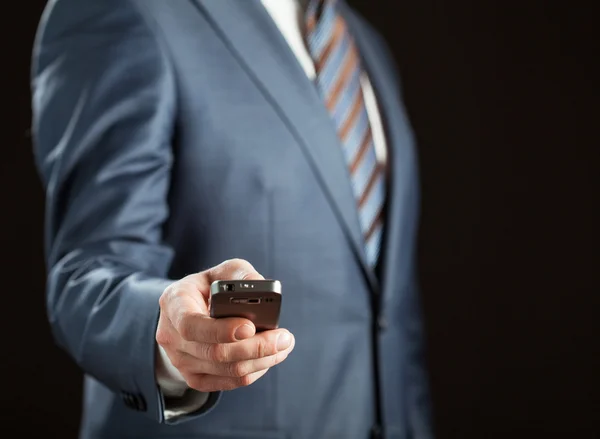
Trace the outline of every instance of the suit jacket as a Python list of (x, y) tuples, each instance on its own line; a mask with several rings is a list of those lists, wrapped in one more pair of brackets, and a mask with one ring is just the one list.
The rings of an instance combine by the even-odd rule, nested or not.
[[(277, 439), (366, 438), (379, 416), (387, 438), (431, 438), (427, 384), (423, 361), (423, 338), (414, 260), (418, 205), (418, 178), (414, 142), (392, 63), (378, 34), (344, 4), (341, 9), (358, 44), (386, 125), (390, 171), (385, 240), (379, 277), (366, 263), (355, 201), (336, 131), (316, 87), (309, 81), (280, 33), (258, 0), (57, 0), (49, 2), (42, 19), (35, 46), (32, 81), (36, 162), (47, 189), (46, 247), (49, 272), (47, 298), (48, 315), (56, 342), (70, 354), (86, 374), (81, 438), (126, 438)], [(296, 348), (287, 360), (251, 386), (226, 393), (213, 393), (201, 411), (165, 421), (163, 414), (165, 402), (155, 379), (156, 331), (159, 296), (170, 282), (234, 257), (248, 259), (263, 276), (281, 280), (283, 287), (281, 325), (296, 334)]]

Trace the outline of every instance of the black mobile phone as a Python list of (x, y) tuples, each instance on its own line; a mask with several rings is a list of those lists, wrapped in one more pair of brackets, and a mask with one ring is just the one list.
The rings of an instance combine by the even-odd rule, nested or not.
[(281, 283), (276, 280), (232, 280), (228, 281), (215, 281), (211, 285), (209, 308), (211, 318), (241, 317), (253, 321), (257, 331), (261, 331), (278, 328), (282, 294)]

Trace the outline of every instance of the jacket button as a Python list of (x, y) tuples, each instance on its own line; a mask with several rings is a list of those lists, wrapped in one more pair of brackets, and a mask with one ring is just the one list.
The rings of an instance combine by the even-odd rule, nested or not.
[(380, 332), (381, 332), (385, 331), (388, 327), (389, 326), (386, 318), (382, 315), (379, 315), (377, 319), (377, 327)]

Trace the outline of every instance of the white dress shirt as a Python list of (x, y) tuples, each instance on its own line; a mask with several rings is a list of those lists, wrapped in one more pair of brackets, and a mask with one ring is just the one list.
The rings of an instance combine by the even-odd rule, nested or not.
[[(271, 16), (289, 45), (310, 80), (314, 80), (316, 76), (315, 66), (306, 46), (303, 35), (304, 19), (304, 0), (261, 0), (263, 5)], [(164, 395), (170, 398), (164, 413), (166, 419), (183, 414), (190, 413), (200, 408), (208, 400), (208, 393), (197, 392), (189, 389), (183, 377), (171, 363), (164, 350), (159, 345), (159, 357), (157, 363), (157, 381)], [(378, 162), (385, 163), (387, 157), (387, 150), (385, 136), (377, 103), (373, 89), (364, 71), (361, 77), (361, 84), (368, 116), (370, 123)]]

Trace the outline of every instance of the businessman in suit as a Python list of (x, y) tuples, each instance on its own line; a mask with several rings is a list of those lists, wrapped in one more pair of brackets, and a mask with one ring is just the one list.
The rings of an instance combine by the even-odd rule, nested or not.
[[(49, 320), (56, 340), (86, 373), (81, 438), (215, 438), (264, 439), (379, 438), (426, 439), (432, 436), (414, 255), (417, 223), (418, 181), (414, 142), (392, 63), (379, 35), (341, 0), (50, 0), (40, 23), (34, 51), (32, 84), (36, 162), (47, 191), (46, 249), (49, 270), (47, 300)], [(283, 284), (282, 329), (257, 333), (250, 321), (235, 318), (214, 320), (207, 316), (209, 283), (221, 279), (257, 279), (278, 278)]]

